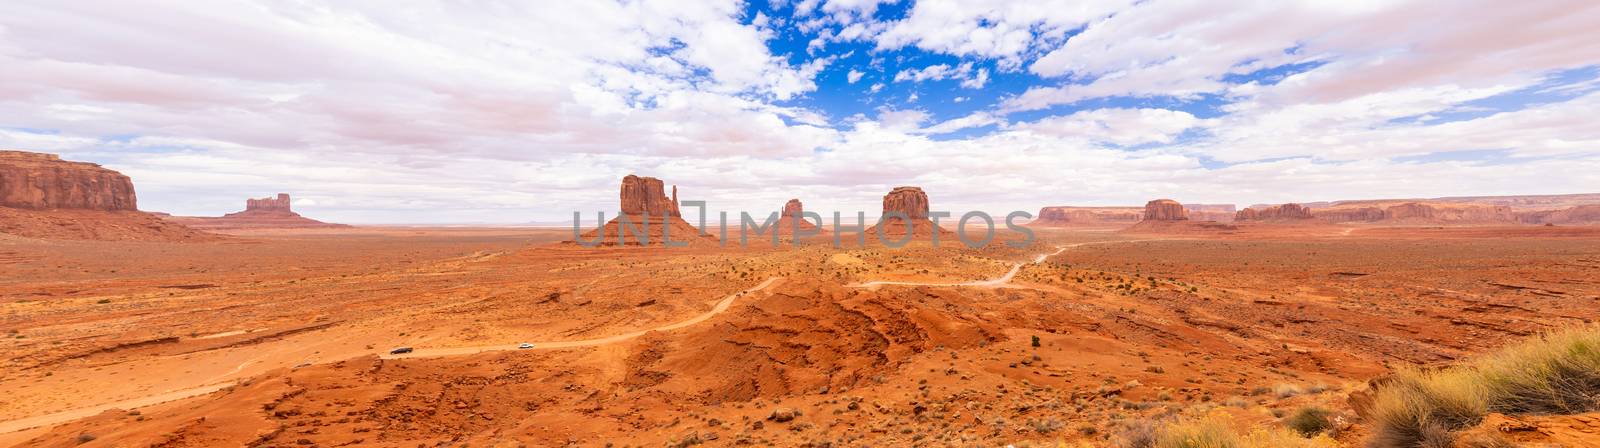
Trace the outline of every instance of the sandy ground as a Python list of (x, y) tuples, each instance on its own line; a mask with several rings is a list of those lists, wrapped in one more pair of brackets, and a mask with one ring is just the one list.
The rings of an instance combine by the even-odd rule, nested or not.
[[(583, 248), (557, 242), (571, 237), (566, 229), (378, 228), (238, 232), (222, 240), (178, 243), (0, 240), (0, 366), (0, 445), (76, 446), (86, 434), (93, 444), (167, 446), (518, 443), (534, 446), (657, 445), (694, 439), (710, 444), (954, 445), (1068, 441), (1103, 443), (1133, 420), (1226, 411), (1242, 425), (1273, 422), (1275, 411), (1313, 403), (1339, 408), (1349, 389), (1400, 364), (1442, 364), (1542, 330), (1591, 322), (1600, 312), (1600, 233), (1578, 229), (1332, 227), (1228, 234), (1128, 235), (1110, 231), (1045, 230), (1030, 248), (830, 247), (826, 244), (740, 249)], [(779, 408), (797, 410), (798, 417), (770, 419)], [(401, 345), (416, 349), (408, 356), (387, 355)]]

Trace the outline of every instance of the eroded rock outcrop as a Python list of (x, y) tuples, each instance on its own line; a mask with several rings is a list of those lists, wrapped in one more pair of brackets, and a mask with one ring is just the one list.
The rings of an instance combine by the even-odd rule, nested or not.
[(1187, 211), (1183, 205), (1175, 201), (1168, 199), (1156, 199), (1148, 202), (1145, 206), (1143, 219), (1146, 221), (1183, 221), (1189, 219)]
[(664, 182), (654, 177), (630, 175), (623, 177), (619, 194), (619, 208), (622, 214), (610, 220), (599, 228), (584, 233), (580, 236), (582, 244), (612, 246), (664, 245), (669, 237), (673, 243), (683, 242), (693, 244), (715, 243), (716, 237), (702, 232), (681, 218), (677, 198), (677, 188), (673, 186), (671, 198), (667, 196)]
[(226, 214), (221, 217), (173, 217), (167, 219), (197, 228), (215, 230), (238, 229), (290, 228), (325, 228), (348, 227), (348, 225), (328, 223), (304, 217), (293, 211), (290, 194), (280, 193), (273, 197), (247, 199), (245, 210), (238, 212)]
[(1189, 220), (1202, 221), (1208, 221), (1229, 222), (1234, 219), (1238, 208), (1233, 204), (1183, 204)]
[(292, 212), (291, 201), (290, 196), (285, 193), (280, 193), (275, 197), (255, 199), (247, 199), (246, 211), (255, 211)]
[(1041, 208), (1037, 217), (1030, 225), (1039, 226), (1066, 226), (1120, 224), (1133, 224), (1139, 222), (1143, 217), (1143, 209), (1139, 207), (1087, 207), (1054, 206)]
[(920, 187), (910, 186), (901, 186), (894, 189), (883, 197), (883, 208), (879, 223), (865, 230), (868, 235), (877, 235), (881, 227), (883, 236), (898, 240), (908, 234), (918, 239), (927, 238), (938, 235), (941, 240), (955, 237), (955, 233), (942, 228), (929, 219), (929, 200), (927, 195)]
[(803, 211), (803, 205), (798, 198), (787, 201), (782, 210), (781, 216), (786, 218), (791, 217), (797, 217), (802, 215)]
[(1269, 221), (1292, 220), (1305, 220), (1314, 218), (1311, 209), (1294, 203), (1288, 203), (1280, 205), (1260, 208), (1247, 208), (1236, 213), (1235, 219), (1239, 221)]
[(820, 228), (809, 219), (804, 217), (804, 210), (803, 205), (800, 200), (796, 198), (786, 202), (780, 214), (780, 222), (777, 224), (780, 232), (786, 234), (795, 233), (797, 225), (799, 231), (814, 231)]
[(629, 175), (623, 178), (620, 193), (621, 212), (626, 215), (673, 216), (680, 216), (678, 203), (676, 185), (672, 189), (672, 197), (666, 196), (663, 182), (658, 178)]
[(111, 211), (137, 211), (137, 202), (133, 184), (128, 176), (93, 163), (65, 161), (53, 154), (0, 150), (0, 206), (34, 210), (69, 209)]
[(910, 186), (902, 186), (895, 188), (883, 197), (883, 216), (896, 212), (905, 214), (910, 219), (928, 219), (929, 203), (926, 193), (918, 187)]
[(1532, 224), (1577, 225), (1600, 224), (1600, 205), (1580, 205), (1556, 210), (1546, 210), (1517, 213), (1517, 219), (1521, 222)]
[(1375, 222), (1405, 224), (1508, 224), (1518, 222), (1518, 216), (1509, 206), (1476, 204), (1454, 204), (1419, 202), (1415, 201), (1395, 202), (1362, 201), (1344, 203), (1325, 209), (1315, 209), (1311, 212), (1318, 219), (1334, 223), (1349, 222)]
[(150, 241), (214, 240), (215, 236), (164, 220), (156, 215), (138, 211), (134, 186), (128, 176), (93, 163), (65, 161), (53, 154), (0, 150), (0, 233), (31, 238), (81, 240)]

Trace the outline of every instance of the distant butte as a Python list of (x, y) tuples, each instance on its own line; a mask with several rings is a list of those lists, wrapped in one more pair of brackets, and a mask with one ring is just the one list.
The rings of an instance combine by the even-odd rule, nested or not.
[(1143, 209), (1139, 207), (1091, 207), (1052, 206), (1041, 208), (1036, 219), (1029, 225), (1044, 227), (1059, 227), (1105, 225), (1129, 225), (1139, 222), (1143, 216)]
[(802, 202), (798, 198), (787, 200), (782, 210), (779, 222), (775, 224), (780, 235), (792, 235), (796, 233), (796, 226), (800, 232), (812, 232), (821, 233), (826, 231), (818, 226), (803, 215), (804, 211)]
[(343, 228), (349, 225), (328, 223), (303, 217), (292, 210), (292, 201), (289, 194), (280, 193), (273, 197), (254, 199), (247, 199), (245, 210), (238, 212), (226, 214), (221, 217), (172, 217), (167, 219), (197, 228), (221, 230), (226, 229), (290, 229), (313, 228)]
[(883, 208), (879, 224), (864, 230), (869, 237), (875, 237), (880, 226), (886, 239), (897, 241), (907, 235), (908, 225), (914, 239), (930, 238), (937, 233), (941, 239), (955, 237), (955, 233), (940, 227), (929, 219), (929, 200), (927, 195), (920, 187), (910, 186), (902, 186), (895, 188), (883, 197)]
[[(664, 182), (654, 177), (643, 177), (629, 174), (622, 179), (619, 196), (619, 208), (622, 214), (614, 218), (598, 229), (588, 231), (580, 237), (586, 243), (599, 239), (598, 244), (608, 246), (624, 245), (629, 246), (643, 245), (647, 238), (649, 246), (662, 245), (668, 236), (674, 243), (681, 242), (698, 244), (714, 240), (713, 236), (701, 234), (700, 230), (682, 219), (677, 200), (677, 187), (673, 186), (671, 198), (665, 194)], [(649, 236), (641, 239), (640, 233)]]

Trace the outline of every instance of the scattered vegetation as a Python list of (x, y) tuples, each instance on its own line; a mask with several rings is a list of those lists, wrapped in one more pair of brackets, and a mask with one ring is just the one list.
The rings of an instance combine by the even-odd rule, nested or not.
[(1377, 390), (1372, 409), (1374, 428), (1373, 447), (1449, 446), (1452, 432), (1475, 425), (1489, 412), (1512, 414), (1576, 414), (1600, 410), (1600, 327), (1590, 326), (1548, 334), (1508, 347), (1464, 365), (1439, 370), (1403, 369)]
[(1288, 428), (1297, 432), (1303, 436), (1310, 437), (1332, 430), (1334, 426), (1331, 412), (1320, 407), (1308, 406), (1298, 410), (1287, 419), (1285, 424)]
[(1217, 415), (1200, 419), (1159, 424), (1140, 422), (1128, 426), (1118, 437), (1116, 446), (1120, 448), (1329, 448), (1337, 446), (1334, 440), (1324, 435), (1320, 435), (1313, 438), (1305, 438), (1283, 428), (1261, 428), (1246, 434), (1239, 434), (1230, 427), (1225, 416)]

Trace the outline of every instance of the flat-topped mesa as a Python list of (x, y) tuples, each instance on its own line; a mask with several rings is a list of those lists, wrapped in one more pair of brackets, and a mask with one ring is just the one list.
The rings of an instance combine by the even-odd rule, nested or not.
[(1062, 206), (1041, 207), (1037, 217), (1030, 225), (1043, 226), (1061, 226), (1107, 224), (1133, 224), (1139, 222), (1143, 216), (1143, 209), (1139, 207), (1084, 207)]
[(895, 188), (883, 197), (883, 208), (879, 223), (865, 230), (869, 235), (875, 234), (881, 228), (884, 235), (898, 237), (907, 235), (908, 227), (913, 238), (926, 238), (938, 234), (942, 239), (955, 237), (955, 233), (942, 228), (929, 219), (930, 201), (921, 188), (913, 186), (901, 186)]
[(137, 211), (137, 202), (133, 184), (128, 176), (93, 163), (65, 161), (53, 154), (0, 150), (0, 207), (36, 210), (71, 209), (110, 211)]
[(673, 187), (671, 198), (666, 196), (663, 182), (658, 178), (629, 175), (623, 178), (620, 190), (620, 197), (621, 213), (627, 215), (646, 215), (654, 217), (664, 216), (681, 217), (678, 206), (676, 186)]
[(1265, 221), (1288, 220), (1304, 220), (1314, 218), (1311, 209), (1294, 203), (1287, 203), (1281, 205), (1257, 208), (1248, 208), (1237, 212), (1235, 218), (1239, 221)]
[(1144, 221), (1184, 221), (1189, 219), (1187, 211), (1184, 206), (1176, 201), (1168, 199), (1159, 199), (1150, 201), (1145, 205), (1144, 216)]
[(262, 211), (285, 212), (292, 212), (290, 195), (284, 193), (280, 193), (274, 198), (247, 199), (246, 211)]
[(1235, 204), (1183, 204), (1189, 220), (1228, 222), (1234, 220), (1237, 210)]
[(892, 212), (903, 213), (907, 218), (915, 220), (928, 218), (929, 202), (927, 195), (919, 187), (909, 186), (902, 186), (895, 188), (883, 197), (883, 217), (888, 218)]

